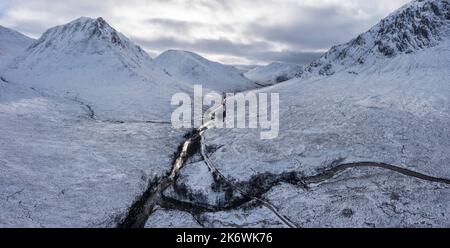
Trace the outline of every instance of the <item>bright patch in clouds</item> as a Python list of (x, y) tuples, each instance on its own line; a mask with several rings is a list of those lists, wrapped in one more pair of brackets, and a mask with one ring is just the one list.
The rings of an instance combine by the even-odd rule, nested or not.
[(81, 16), (103, 17), (114, 27), (142, 46), (152, 54), (157, 54), (168, 49), (176, 49), (191, 50), (207, 57), (227, 63), (265, 63), (273, 61), (282, 61), (300, 63), (307, 63), (335, 44), (345, 42), (369, 28), (391, 12), (409, 1), (407, 0), (234, 0), (134, 0), (129, 1), (111, 0), (98, 1), (78, 0), (55, 1), (51, 0), (3, 0), (0, 4), (0, 25), (16, 29), (35, 38), (39, 37), (47, 28), (66, 23)]

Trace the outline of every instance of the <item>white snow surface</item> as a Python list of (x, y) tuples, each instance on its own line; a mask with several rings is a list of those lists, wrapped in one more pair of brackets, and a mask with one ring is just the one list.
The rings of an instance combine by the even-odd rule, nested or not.
[(170, 75), (177, 78), (186, 83), (193, 85), (203, 85), (203, 87), (209, 89), (219, 92), (232, 92), (245, 90), (255, 88), (255, 84), (251, 81), (244, 77), (240, 71), (234, 67), (229, 65), (225, 65), (205, 59), (199, 55), (188, 51), (172, 50), (168, 50), (157, 57), (155, 61), (157, 65)]
[(439, 46), (411, 54), (407, 54), (390, 59), (357, 75), (346, 72), (338, 73), (332, 76), (309, 80), (295, 79), (261, 91), (280, 94), (280, 136), (273, 140), (260, 140), (260, 130), (214, 129), (208, 131), (206, 137), (209, 145), (223, 146), (212, 156), (225, 172), (240, 180), (246, 180), (253, 174), (252, 170), (259, 172), (269, 171), (277, 174), (287, 170), (299, 170), (311, 175), (317, 168), (326, 166), (338, 158), (347, 158), (346, 162), (353, 161), (366, 161), (383, 162), (406, 166), (432, 175), (450, 177), (449, 163), (450, 137), (450, 69), (450, 49), (449, 42), (444, 42)]
[(379, 169), (352, 169), (326, 182), (306, 190), (292, 185), (282, 184), (276, 187), (266, 195), (267, 199), (275, 204), (282, 214), (288, 216), (297, 226), (309, 228), (337, 228), (355, 227), (362, 228), (388, 228), (411, 227), (417, 228), (430, 227), (450, 227), (450, 188), (442, 184), (426, 182)]
[(202, 226), (188, 213), (174, 210), (170, 210), (158, 209), (153, 213), (151, 218), (148, 221), (145, 226), (145, 228), (201, 228)]
[(35, 40), (32, 39), (18, 32), (0, 25), (0, 71), (4, 67), (13, 59), (25, 51), (26, 48), (32, 44)]
[(303, 66), (295, 64), (283, 63), (278, 62), (274, 62), (266, 66), (259, 66), (245, 73), (244, 75), (251, 80), (256, 82), (262, 85), (272, 85), (289, 80), (295, 77), (303, 68)]
[(146, 190), (150, 181), (157, 177), (162, 177), (170, 170), (173, 153), (182, 139), (182, 131), (173, 130), (169, 125), (142, 123), (126, 123), (120, 124), (103, 122), (90, 119), (84, 106), (67, 99), (40, 94), (28, 88), (16, 84), (0, 82), (0, 209), (0, 227), (115, 227), (124, 216), (133, 202)]

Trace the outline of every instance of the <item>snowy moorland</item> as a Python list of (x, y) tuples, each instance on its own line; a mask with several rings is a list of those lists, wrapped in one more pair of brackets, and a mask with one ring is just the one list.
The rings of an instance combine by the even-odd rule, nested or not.
[[(347, 43), (333, 47), (319, 59), (304, 68), (273, 64), (247, 72), (247, 80), (238, 69), (206, 60), (195, 53), (170, 50), (153, 60), (145, 51), (112, 27), (102, 18), (93, 19), (84, 17), (50, 29), (36, 42), (8, 29), (0, 29), (0, 157), (0, 227), (321, 227), (450, 227), (450, 3), (446, 0), (415, 0), (393, 13), (369, 30)], [(272, 140), (260, 140), (261, 129), (216, 129), (208, 125), (196, 130), (175, 130), (169, 121), (174, 107), (170, 105), (171, 95), (180, 92), (192, 93), (192, 85), (198, 82), (209, 89), (231, 92), (246, 90), (280, 94), (280, 136)], [(275, 83), (280, 76), (293, 79), (268, 87), (260, 88), (252, 80), (265, 85)]]
[(146, 53), (108, 25), (103, 19), (81, 18), (68, 24), (50, 29), (17, 58), (11, 61), (1, 73), (0, 90), (0, 166), (1, 202), (0, 227), (114, 227), (125, 218), (129, 208), (150, 185), (167, 174), (178, 146), (183, 140), (184, 130), (172, 130), (170, 122), (170, 95), (182, 89), (189, 90), (188, 86), (169, 77), (155, 66)]
[(155, 178), (162, 177), (167, 171), (172, 159), (171, 155), (182, 140), (182, 131), (172, 130), (170, 125), (134, 122), (126, 123), (115, 123), (93, 119), (87, 107), (69, 99), (41, 94), (28, 88), (2, 82), (0, 86), (0, 125), (3, 129), (0, 133), (0, 210), (0, 226), (12, 227), (115, 227), (130, 206)]

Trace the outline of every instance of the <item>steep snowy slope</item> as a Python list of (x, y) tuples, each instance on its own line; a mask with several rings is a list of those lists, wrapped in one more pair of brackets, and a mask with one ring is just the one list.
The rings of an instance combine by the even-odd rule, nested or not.
[(158, 119), (168, 120), (171, 111), (170, 102), (171, 96), (177, 92), (190, 90), (189, 86), (175, 80), (158, 68), (144, 51), (110, 26), (102, 18), (94, 19), (83, 17), (65, 25), (55, 27), (45, 32), (39, 40), (27, 49), (26, 53), (6, 70), (5, 77), (12, 82), (21, 83), (38, 88), (50, 94), (60, 95), (64, 94), (71, 98), (77, 98), (94, 107), (99, 117), (118, 120), (129, 119), (141, 120)]
[(14, 58), (21, 54), (26, 48), (32, 44), (35, 40), (32, 39), (20, 33), (10, 29), (4, 27), (0, 25), (0, 70), (8, 63)]
[(303, 66), (294, 64), (282, 63), (277, 62), (266, 65), (268, 66), (257, 67), (251, 70), (244, 74), (249, 79), (263, 85), (271, 85), (289, 80), (295, 77), (303, 68)]
[(398, 55), (411, 53), (437, 45), (442, 39), (442, 34), (447, 34), (449, 29), (448, 24), (450, 17), (450, 2), (441, 0), (435, 1), (428, 0), (418, 1), (416, 0), (404, 6), (387, 17), (367, 32), (360, 35), (356, 38), (345, 44), (336, 46), (332, 48), (317, 61), (308, 66), (304, 72), (300, 71), (299, 76), (306, 78), (319, 75), (331, 75), (337, 72), (351, 68), (351, 73), (357, 73), (376, 63)]
[(231, 92), (255, 88), (255, 84), (243, 76), (240, 71), (232, 66), (225, 65), (207, 60), (199, 55), (191, 52), (174, 50), (170, 50), (163, 53), (155, 59), (156, 64), (170, 75), (180, 79), (182, 81), (193, 85), (196, 84), (201, 84), (204, 88), (208, 88), (216, 91), (225, 92)]
[[(359, 38), (345, 45), (335, 47), (317, 62), (312, 64), (302, 77), (260, 91), (280, 94), (280, 136), (273, 140), (260, 140), (261, 129), (210, 129), (204, 135), (205, 154), (209, 158), (207, 167), (214, 167), (224, 176), (210, 175), (207, 168), (183, 171), (179, 185), (185, 187), (178, 193), (166, 192), (166, 196), (215, 209), (225, 209), (221, 212), (204, 210), (196, 217), (206, 226), (222, 227), (239, 226), (277, 226), (284, 223), (286, 218), (297, 226), (314, 227), (422, 227), (426, 226), (449, 227), (450, 223), (450, 117), (450, 16), (448, 0), (426, 0), (412, 2), (394, 13)], [(190, 178), (209, 178), (211, 187), (200, 187)], [(251, 196), (262, 199), (243, 206), (237, 203), (245, 201), (242, 191)]]

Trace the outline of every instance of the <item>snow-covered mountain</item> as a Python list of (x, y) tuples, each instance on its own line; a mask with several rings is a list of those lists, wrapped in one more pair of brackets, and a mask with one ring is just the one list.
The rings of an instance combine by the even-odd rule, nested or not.
[(243, 76), (241, 72), (232, 66), (222, 64), (208, 60), (201, 56), (192, 52), (176, 50), (169, 50), (159, 55), (155, 60), (156, 64), (170, 75), (179, 79), (184, 82), (194, 85), (195, 84), (201, 84), (203, 87), (222, 92), (231, 92), (244, 90), (254, 88), (255, 84)]
[(27, 49), (26, 53), (12, 64), (5, 73), (5, 77), (12, 82), (23, 83), (37, 88), (51, 94), (59, 95), (64, 94), (72, 98), (77, 98), (93, 106), (101, 117), (113, 119), (134, 119), (138, 120), (153, 119), (169, 119), (171, 110), (170, 101), (173, 94), (182, 91), (190, 91), (190, 85), (184, 84), (169, 76), (155, 65), (153, 61), (142, 49), (112, 27), (101, 18), (94, 19), (83, 17), (65, 25), (54, 27), (45, 32), (39, 40)]
[(450, 4), (448, 1), (438, 0), (439, 1), (425, 0), (421, 1), (415, 0), (399, 9), (384, 19), (368, 31), (364, 33), (347, 43), (333, 47), (319, 59), (307, 67), (304, 72), (300, 70), (298, 76), (305, 78), (317, 75), (331, 75), (337, 72), (351, 68), (350, 73), (357, 73), (379, 62), (383, 63), (387, 59), (395, 57), (402, 54), (410, 54), (439, 44), (449, 32)]
[(6, 28), (0, 25), (0, 69), (8, 63), (14, 58), (21, 54), (26, 48), (32, 44), (35, 40), (24, 35), (18, 32), (8, 28)]
[(303, 66), (295, 64), (283, 63), (278, 62), (274, 62), (266, 66), (257, 67), (251, 70), (244, 74), (248, 78), (253, 81), (257, 82), (258, 84), (265, 85), (271, 85), (286, 81), (291, 79), (295, 77), (303, 68)]

